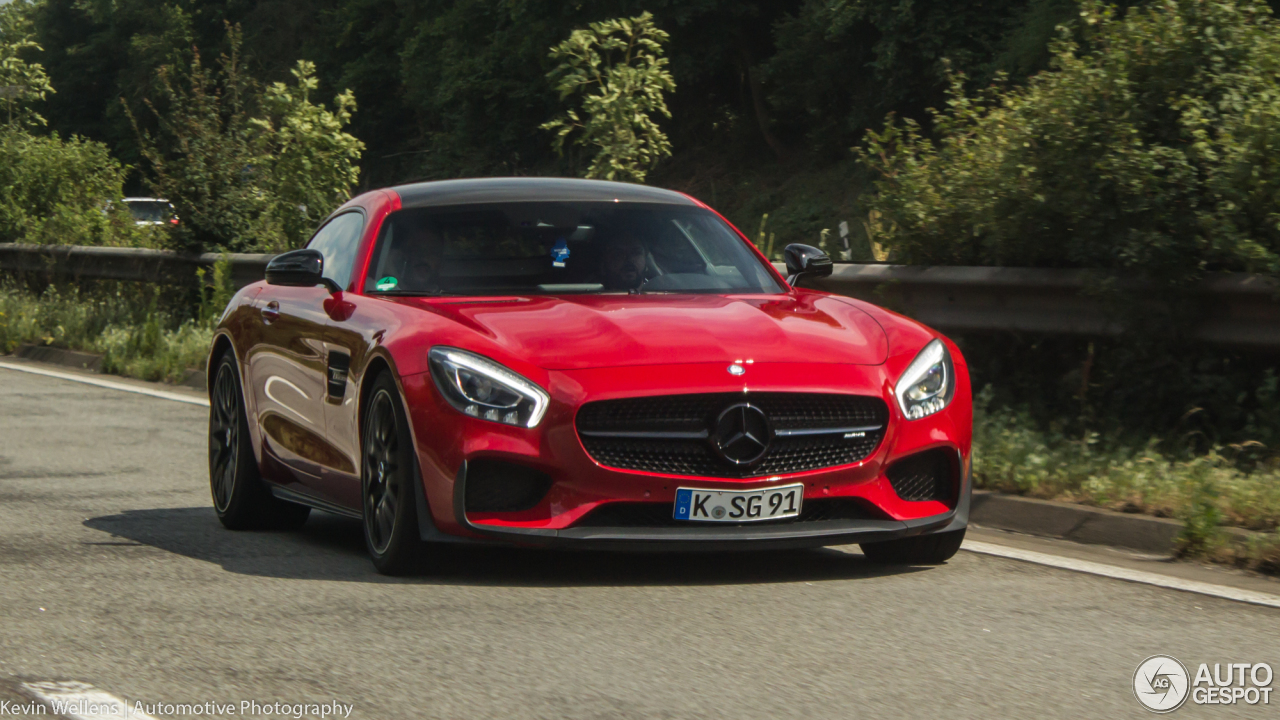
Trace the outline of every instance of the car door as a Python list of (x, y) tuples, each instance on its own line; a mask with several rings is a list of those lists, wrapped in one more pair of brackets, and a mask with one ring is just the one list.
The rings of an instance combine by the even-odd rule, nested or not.
[[(328, 322), (326, 306), (333, 294), (325, 287), (288, 287), (267, 285), (257, 299), (262, 319), (262, 342), (247, 359), (266, 456), (280, 462), (289, 477), (272, 478), (287, 485), (298, 484), (309, 494), (327, 495), (322, 478), (324, 468), (343, 462), (325, 436), (325, 401), (328, 391), (329, 352), (325, 340)], [(356, 210), (333, 217), (315, 234), (307, 246), (324, 254), (324, 276), (331, 279), (350, 274), (350, 261), (364, 225), (363, 215)]]
[[(369, 352), (386, 332), (398, 324), (386, 300), (367, 297), (362, 293), (372, 288), (373, 283), (364, 277), (351, 277), (347, 275), (338, 282), (348, 291), (334, 294), (327, 302), (328, 330), (325, 340), (329, 359), (329, 393), (326, 398), (325, 409), (327, 436), (336, 453), (334, 460), (322, 470), (322, 478), (327, 496), (335, 503), (354, 508), (360, 507), (360, 439), (358, 393), (360, 380), (359, 369), (366, 366)], [(369, 218), (365, 233), (367, 242), (373, 243), (380, 219), (388, 213), (388, 207), (375, 201), (369, 208)], [(352, 259), (349, 272), (359, 272), (358, 264)]]

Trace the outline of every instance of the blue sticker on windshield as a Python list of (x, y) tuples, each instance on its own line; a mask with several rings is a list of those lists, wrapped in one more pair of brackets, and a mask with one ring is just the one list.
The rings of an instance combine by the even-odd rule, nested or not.
[(554, 267), (565, 267), (565, 262), (570, 254), (566, 239), (561, 236), (557, 241), (551, 252)]

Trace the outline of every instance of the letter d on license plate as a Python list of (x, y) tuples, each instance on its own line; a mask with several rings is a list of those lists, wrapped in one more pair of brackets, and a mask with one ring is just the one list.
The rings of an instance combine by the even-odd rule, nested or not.
[(708, 522), (746, 522), (792, 518), (799, 516), (803, 498), (803, 484), (744, 491), (677, 488), (673, 517), (677, 520)]

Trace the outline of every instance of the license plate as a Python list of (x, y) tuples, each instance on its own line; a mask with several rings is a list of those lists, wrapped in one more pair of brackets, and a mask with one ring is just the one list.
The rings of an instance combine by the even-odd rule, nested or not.
[(731, 490), (712, 490), (692, 488), (678, 488), (674, 508), (674, 519), (679, 520), (710, 522), (748, 522), (799, 517), (803, 496), (803, 484), (756, 490), (737, 491)]

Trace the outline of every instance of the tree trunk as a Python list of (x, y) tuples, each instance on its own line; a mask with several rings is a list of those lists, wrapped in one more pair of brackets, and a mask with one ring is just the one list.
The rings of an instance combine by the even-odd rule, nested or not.
[(785, 161), (789, 155), (786, 148), (771, 131), (769, 127), (770, 121), (768, 108), (758, 76), (754, 69), (750, 54), (744, 43), (740, 41), (738, 46), (740, 69), (750, 91), (753, 112), (757, 120), (759, 129), (765, 141), (780, 162)]

